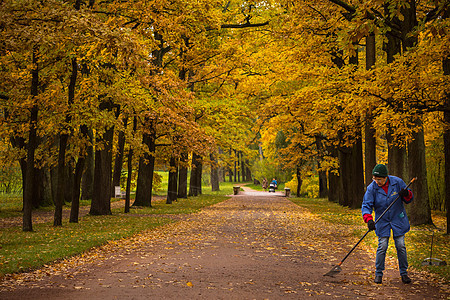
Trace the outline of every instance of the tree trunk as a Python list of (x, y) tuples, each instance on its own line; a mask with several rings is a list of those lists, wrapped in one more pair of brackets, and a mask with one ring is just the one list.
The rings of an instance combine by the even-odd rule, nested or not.
[[(128, 155), (127, 168), (127, 182), (126, 187), (125, 206), (124, 211), (125, 213), (129, 213), (130, 209), (131, 187), (131, 183), (133, 167), (133, 149), (130, 144), (130, 146)], [(137, 119), (136, 115), (133, 119), (133, 134), (135, 134), (137, 129)]]
[(166, 202), (166, 204), (172, 204), (173, 201), (177, 201), (177, 190), (178, 170), (177, 161), (175, 157), (173, 155), (170, 159), (169, 165), (170, 165), (169, 169), (168, 186), (168, 192)]
[(66, 164), (65, 172), (66, 176), (65, 184), (66, 188), (64, 194), (64, 202), (70, 203), (73, 199), (73, 189), (75, 177), (75, 171), (73, 165), (75, 165), (75, 161), (76, 160), (72, 159), (73, 164), (69, 163), (70, 164)]
[[(327, 177), (327, 176), (325, 171), (320, 171), (318, 172), (319, 180), (319, 198), (324, 198), (328, 197)], [(318, 166), (320, 169), (320, 162), (318, 162)]]
[(338, 203), (343, 206), (350, 206), (351, 202), (350, 195), (349, 190), (350, 192), (350, 185), (353, 183), (350, 181), (351, 177), (350, 173), (352, 172), (351, 166), (351, 147), (339, 147), (339, 172), (340, 188), (341, 186), (340, 193), (338, 199)]
[[(339, 195), (341, 194), (340, 189), (340, 178), (338, 173), (339, 169), (337, 170), (330, 169), (328, 172), (328, 184), (329, 182), (328, 200), (331, 202), (339, 203)], [(331, 157), (336, 158), (338, 159), (339, 155), (339, 152), (337, 147), (333, 146), (328, 146), (327, 149)]]
[[(450, 111), (444, 111), (444, 119), (445, 123), (444, 130), (444, 149), (445, 171), (445, 202), (447, 225), (447, 229), (446, 233), (450, 235), (450, 126)], [(444, 76), (450, 76), (450, 56), (447, 56), (443, 61), (443, 72)], [(450, 107), (450, 89), (448, 85), (445, 93), (445, 97), (444, 101), (446, 107)], [(450, 12), (450, 7), (447, 6), (443, 16), (444, 19), (448, 19)]]
[(300, 197), (301, 193), (302, 180), (301, 177), (301, 170), (299, 166), (298, 165), (296, 169), (297, 185), (297, 189), (296, 193), (297, 197)]
[[(114, 126), (107, 128), (102, 136), (96, 144), (101, 145), (98, 150), (95, 151), (94, 183), (94, 188), (90, 211), (91, 215), (111, 215), (111, 194), (112, 172), (112, 146), (114, 134)], [(100, 105), (100, 109), (111, 111), (113, 107), (112, 101), (105, 101)]]
[(419, 179), (411, 186), (414, 196), (414, 201), (407, 206), (408, 217), (412, 225), (432, 224), (431, 213), (429, 202), (428, 192), (427, 175), (425, 155), (425, 146), (423, 128), (421, 119), (416, 119), (414, 124), (422, 129), (418, 132), (413, 132), (413, 140), (408, 145), (408, 154), (409, 176), (411, 178), (416, 177)]
[(53, 205), (53, 198), (51, 184), (51, 180), (50, 169), (46, 168), (41, 170), (42, 183), (43, 191), (43, 202), (40, 204), (47, 207)]
[(234, 150), (234, 182), (237, 182), (237, 152), (238, 151)]
[[(365, 159), (364, 163), (365, 167), (365, 186), (368, 186), (372, 181), (372, 170), (376, 163), (376, 131), (373, 125), (373, 119), (372, 108), (368, 108), (366, 112), (365, 119), (365, 126), (364, 137), (365, 141), (364, 154)], [(376, 51), (375, 34), (371, 33), (370, 35), (366, 37), (366, 70), (370, 70), (375, 64), (376, 60)]]
[[(118, 143), (117, 152), (115, 158), (114, 169), (112, 187), (112, 193), (114, 193), (114, 187), (116, 186), (120, 186), (120, 182), (123, 163), (124, 154), (125, 142), (125, 134), (123, 130), (120, 130), (118, 134)], [(127, 124), (127, 118), (124, 118), (123, 122), (124, 124), (124, 128), (126, 128)]]
[(34, 167), (33, 192), (33, 203), (32, 203), (34, 208), (38, 208), (44, 204), (44, 171), (45, 170)]
[(75, 174), (73, 183), (72, 188), (72, 198), (70, 215), (69, 220), (70, 223), (78, 223), (79, 214), (80, 198), (80, 194), (81, 180), (85, 163), (85, 158), (82, 156), (80, 156), (77, 161), (75, 169)]
[[(79, 208), (81, 188), (81, 182), (84, 169), (86, 160), (85, 156), (84, 151), (80, 151), (77, 163), (76, 163), (74, 180), (73, 185), (73, 197), (71, 205), (71, 209), (69, 221), (71, 223), (78, 223), (79, 215)], [(84, 138), (88, 140), (88, 127), (85, 125), (80, 126), (80, 131)]]
[[(444, 114), (444, 118), (446, 126), (444, 130), (444, 146), (445, 168), (445, 202), (447, 225), (447, 234), (450, 234), (450, 112), (445, 110)], [(448, 76), (450, 75), (450, 60), (448, 57), (444, 62), (445, 67), (444, 68), (445, 72), (443, 73)], [(450, 91), (447, 91), (445, 97), (446, 106), (450, 108)]]
[(349, 147), (344, 146), (339, 148), (340, 179), (342, 184), (341, 196), (339, 199), (339, 204), (353, 208), (358, 208), (361, 206), (364, 193), (364, 173), (363, 169), (362, 146), (361, 136), (359, 134), (353, 146)]
[(238, 182), (240, 182), (244, 181), (243, 174), (243, 162), (242, 158), (243, 156), (241, 151), (239, 151), (237, 152), (238, 166)]
[(64, 203), (65, 183), (66, 174), (65, 173), (66, 170), (65, 165), (65, 158), (67, 143), (69, 136), (68, 134), (61, 134), (59, 140), (59, 148), (58, 161), (57, 174), (58, 178), (57, 185), (55, 200), (55, 206), (54, 221), (53, 226), (62, 226), (62, 208)]
[[(420, 132), (413, 132), (412, 139), (408, 145), (408, 157), (409, 177), (418, 177), (417, 182), (411, 187), (415, 196), (414, 200), (411, 204), (407, 206), (408, 215), (411, 225), (432, 224), (431, 213), (429, 202), (425, 153), (425, 146), (422, 120), (418, 117), (414, 122), (414, 127), (420, 128)], [(402, 47), (403, 51), (416, 46), (418, 41), (417, 35), (411, 34), (417, 25), (416, 0), (408, 0), (409, 6), (402, 7), (401, 12), (404, 18), (400, 23), (400, 25), (402, 36)]]
[(190, 182), (189, 192), (189, 196), (197, 196), (201, 194), (201, 183), (202, 169), (201, 158), (198, 154), (194, 153), (192, 155), (192, 164)]
[(133, 168), (132, 166), (133, 154), (133, 150), (131, 146), (130, 145), (129, 154), (128, 152), (127, 171), (127, 180), (126, 189), (125, 204), (124, 213), (129, 213), (130, 209), (130, 205), (131, 187), (131, 181)]
[[(406, 147), (401, 147), (399, 143), (394, 143), (394, 140), (392, 136), (392, 129), (389, 128), (386, 134), (386, 138), (388, 146), (388, 169), (390, 174), (403, 178), (407, 175), (406, 170)], [(385, 44), (383, 48), (385, 50), (387, 62), (388, 64), (394, 62), (395, 58), (395, 55), (401, 53), (401, 40), (389, 32), (387, 32), (386, 35), (387, 42)], [(396, 17), (392, 17), (390, 21), (395, 24), (399, 24), (400, 20)], [(385, 12), (387, 15), (389, 14), (388, 5), (389, 4), (385, 4)]]
[(338, 175), (332, 171), (330, 171), (328, 175), (329, 181), (328, 179), (329, 185), (328, 200), (331, 202), (339, 203), (339, 195), (341, 194), (340, 189), (340, 179), (339, 175)]
[(326, 171), (321, 170), (321, 161), (323, 158), (324, 153), (323, 149), (322, 138), (316, 134), (315, 139), (316, 147), (318, 154), (317, 166), (319, 171), (318, 170), (319, 182), (319, 198), (324, 198), (328, 197), (327, 176)]
[(182, 198), (186, 199), (188, 194), (187, 193), (188, 172), (188, 169), (186, 165), (188, 160), (188, 156), (186, 153), (182, 153), (180, 160), (179, 174), (178, 181), (178, 198)]
[(252, 181), (252, 175), (250, 167), (250, 164), (248, 159), (245, 160), (246, 166), (246, 178), (247, 180), (245, 181)]
[[(26, 188), (26, 168), (27, 160), (24, 156), (19, 159), (20, 170), (21, 168), (22, 182), (22, 199), (26, 198), (25, 197), (24, 193)], [(26, 151), (25, 140), (23, 137), (15, 136), (16, 132), (14, 132), (14, 133), (10, 138), (11, 145), (15, 148), (17, 148), (21, 150), (22, 151)], [(5, 111), (5, 115), (7, 118), (8, 114), (7, 111)]]
[[(27, 164), (25, 180), (25, 186), (23, 202), (23, 231), (32, 231), (32, 214), (34, 183), (34, 169), (35, 151), (38, 145), (37, 131), (38, 113), (38, 107), (36, 103), (32, 104), (29, 122), (29, 135), (27, 149)], [(38, 93), (39, 79), (36, 50), (33, 50), (32, 59), (34, 66), (32, 72), (31, 93), (34, 103)]]
[(406, 146), (402, 146), (398, 145), (398, 138), (396, 143), (389, 128), (386, 136), (388, 147), (388, 166), (389, 174), (402, 178), (407, 178), (407, 159)]
[(82, 177), (81, 199), (85, 200), (92, 199), (94, 183), (94, 178), (95, 160), (94, 149), (92, 145), (93, 143), (93, 133), (92, 129), (88, 130), (89, 144), (87, 148), (86, 159), (86, 164), (84, 173)]
[(211, 174), (210, 176), (212, 191), (218, 191), (220, 190), (219, 185), (219, 175), (218, 162), (216, 157), (213, 152), (210, 154), (211, 166)]
[(362, 202), (364, 195), (364, 180), (363, 157), (362, 137), (360, 134), (352, 148), (351, 166), (352, 170), (351, 172), (352, 176), (351, 181), (351, 199), (350, 208), (361, 208)]
[(151, 207), (152, 191), (155, 157), (155, 151), (156, 133), (154, 129), (154, 123), (150, 122), (149, 128), (151, 132), (143, 134), (143, 144), (147, 145), (149, 152), (145, 152), (144, 156), (140, 158), (139, 165), (136, 195), (135, 200), (132, 206), (142, 206)]

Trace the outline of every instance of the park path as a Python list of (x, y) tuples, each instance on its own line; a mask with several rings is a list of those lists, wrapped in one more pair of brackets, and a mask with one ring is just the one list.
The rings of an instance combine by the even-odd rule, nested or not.
[(387, 270), (382, 286), (372, 283), (374, 254), (362, 249), (355, 251), (342, 267), (343, 271), (334, 277), (322, 276), (339, 261), (357, 240), (352, 235), (352, 226), (332, 225), (317, 218), (303, 208), (292, 203), (280, 193), (255, 192), (244, 187), (244, 191), (226, 201), (207, 208), (182, 220), (136, 236), (131, 239), (117, 241), (83, 254), (33, 272), (11, 276), (0, 282), (0, 299), (204, 299), (334, 299), (448, 299), (450, 293), (442, 289), (425, 274), (410, 272), (414, 284), (406, 285), (401, 283), (395, 263), (391, 260), (387, 261)]

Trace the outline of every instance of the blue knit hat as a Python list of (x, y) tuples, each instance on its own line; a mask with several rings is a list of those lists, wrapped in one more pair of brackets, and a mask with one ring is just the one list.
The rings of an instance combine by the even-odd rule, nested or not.
[(387, 167), (383, 164), (377, 164), (374, 168), (372, 172), (373, 177), (374, 176), (381, 177), (387, 177), (388, 175), (388, 171)]

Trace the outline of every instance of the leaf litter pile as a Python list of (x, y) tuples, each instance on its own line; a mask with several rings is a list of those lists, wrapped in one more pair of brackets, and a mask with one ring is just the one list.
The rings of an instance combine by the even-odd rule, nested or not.
[(7, 276), (0, 284), (0, 299), (22, 299), (27, 296), (36, 299), (52, 299), (66, 297), (71, 299), (96, 298), (118, 299), (179, 298), (212, 299), (270, 299), (311, 297), (321, 299), (337, 298), (430, 299), (448, 299), (450, 295), (449, 289), (425, 273), (409, 272), (414, 282), (408, 286), (401, 283), (395, 258), (388, 258), (382, 285), (373, 284), (375, 249), (367, 249), (363, 246), (354, 251), (342, 267), (343, 271), (334, 277), (322, 276), (338, 263), (357, 240), (352, 234), (354, 226), (328, 223), (312, 215), (308, 210), (294, 204), (285, 198), (267, 193), (255, 195), (245, 193), (191, 215), (187, 219), (139, 234), (132, 238), (111, 242), (101, 247), (32, 272)]

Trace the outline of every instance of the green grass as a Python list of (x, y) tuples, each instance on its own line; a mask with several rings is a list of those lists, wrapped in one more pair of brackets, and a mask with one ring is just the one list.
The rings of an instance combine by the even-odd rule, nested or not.
[[(433, 257), (446, 261), (450, 264), (450, 236), (445, 234), (445, 215), (441, 212), (432, 212), (433, 223), (440, 229), (438, 230), (429, 225), (425, 226), (412, 226), (411, 231), (407, 233), (405, 237), (408, 254), (408, 260), (410, 267), (419, 270), (427, 270), (441, 278), (448, 283), (450, 283), (450, 265), (445, 266), (422, 266), (422, 261), (430, 256), (430, 251), (432, 231), (435, 231), (433, 247)], [(337, 225), (349, 225), (354, 226), (354, 236), (360, 238), (368, 230), (362, 219), (360, 209), (350, 209), (331, 202), (326, 199), (294, 198), (290, 198), (291, 201), (298, 205), (306, 208), (314, 214), (327, 221)], [(373, 248), (377, 248), (377, 239), (375, 234), (370, 234), (361, 242)], [(391, 237), (388, 254), (396, 259), (396, 250)]]
[[(53, 227), (52, 222), (33, 225), (33, 232), (23, 232), (21, 227), (4, 228), (0, 229), (1, 234), (0, 241), (0, 277), (5, 274), (19, 272), (37, 268), (49, 263), (84, 252), (91, 248), (105, 244), (109, 241), (129, 237), (146, 230), (150, 230), (174, 221), (172, 219), (159, 215), (182, 214), (188, 214), (196, 212), (202, 208), (223, 201), (229, 197), (224, 195), (231, 195), (233, 190), (233, 183), (221, 183), (219, 192), (211, 192), (210, 187), (203, 187), (203, 195), (181, 199), (169, 205), (162, 201), (154, 201), (153, 207), (146, 208), (132, 209), (129, 214), (123, 214), (123, 208), (113, 210), (113, 215), (107, 216), (87, 216), (80, 218), (79, 223), (69, 223), (65, 220), (62, 227)], [(21, 199), (8, 200), (8, 208), (2, 203), (2, 211), (21, 209)]]
[(0, 218), (14, 217), (21, 216), (22, 214), (21, 209), (22, 211), (22, 194), (0, 194)]
[(114, 215), (112, 216), (87, 216), (81, 219), (79, 223), (72, 223), (64, 222), (62, 227), (54, 227), (51, 223), (39, 224), (34, 224), (34, 232), (24, 232), (18, 227), (2, 229), (0, 240), (1, 247), (0, 252), (0, 276), (5, 274), (18, 272), (39, 267), (53, 261), (84, 252), (90, 248), (104, 244), (108, 241), (128, 237), (147, 229), (151, 229), (171, 222), (171, 220), (166, 218), (131, 217), (123, 215)]

